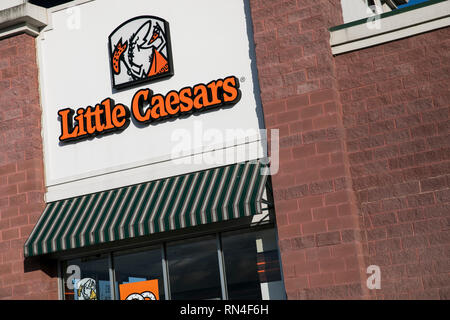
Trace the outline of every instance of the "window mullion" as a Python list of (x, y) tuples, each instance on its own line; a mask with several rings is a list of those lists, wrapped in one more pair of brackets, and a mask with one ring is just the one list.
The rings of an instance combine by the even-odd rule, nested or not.
[(164, 288), (166, 300), (171, 300), (170, 291), (169, 275), (168, 264), (166, 256), (165, 244), (162, 244), (161, 249), (162, 262), (163, 278)]
[(113, 257), (112, 259), (113, 254), (111, 252), (108, 256), (109, 268), (110, 286), (111, 294), (111, 298), (112, 300), (116, 300), (118, 297), (116, 290), (116, 287), (115, 282), (116, 284), (115, 276), (115, 272), (113, 262)]
[(221, 237), (219, 233), (217, 233), (216, 236), (217, 244), (218, 262), (219, 266), (220, 278), (222, 293), (222, 299), (224, 300), (228, 300), (228, 296), (226, 278), (224, 260), (221, 241)]
[(65, 300), (64, 297), (64, 281), (62, 267), (63, 262), (62, 261), (58, 259), (57, 262), (58, 281), (58, 300)]

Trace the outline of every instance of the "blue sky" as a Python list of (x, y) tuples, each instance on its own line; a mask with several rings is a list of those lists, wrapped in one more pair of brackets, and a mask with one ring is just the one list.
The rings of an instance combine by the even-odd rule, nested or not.
[(413, 5), (424, 2), (428, 1), (430, 0), (411, 0), (407, 3), (409, 4), (401, 5), (397, 8), (401, 8)]

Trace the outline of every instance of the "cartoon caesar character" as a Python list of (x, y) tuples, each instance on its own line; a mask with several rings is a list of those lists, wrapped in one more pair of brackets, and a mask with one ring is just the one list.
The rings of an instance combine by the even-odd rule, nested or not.
[[(113, 69), (116, 74), (120, 74), (120, 61), (124, 62), (127, 69), (127, 73), (135, 80), (151, 77), (158, 74), (167, 72), (169, 67), (167, 59), (162, 52), (166, 45), (166, 37), (157, 21), (152, 26), (152, 20), (148, 20), (122, 45), (122, 38), (118, 42), (114, 51), (113, 60)], [(122, 54), (126, 51), (127, 58)]]
[(86, 278), (81, 280), (78, 284), (78, 288), (77, 293), (78, 300), (97, 300), (96, 287), (96, 283), (94, 279), (88, 278)]

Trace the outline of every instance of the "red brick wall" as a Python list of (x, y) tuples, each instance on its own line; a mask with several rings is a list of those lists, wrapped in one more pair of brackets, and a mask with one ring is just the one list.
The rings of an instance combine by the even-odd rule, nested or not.
[(17, 36), (0, 40), (0, 299), (57, 299), (57, 284), (55, 266), (50, 263), (42, 263), (38, 260), (24, 260), (23, 253), (23, 246), (34, 225), (45, 207), (44, 196), (44, 181), (41, 130), (41, 112), (38, 87), (38, 74), (35, 45), (35, 38), (23, 34)]
[(334, 60), (330, 49), (328, 28), (342, 23), (340, 2), (323, 0), (275, 1), (253, 0), (251, 6), (257, 66), (266, 128), (280, 130), (280, 171), (272, 177), (281, 254), (286, 289), (289, 299), (347, 298), (362, 298), (367, 292), (360, 227), (356, 198), (351, 185), (350, 167), (346, 150), (345, 136)]
[(414, 298), (450, 299), (450, 85), (450, 27), (342, 55), (336, 57), (336, 67), (350, 162), (353, 185), (363, 219), (368, 242), (368, 256), (365, 263), (380, 265), (382, 274), (382, 289), (376, 291), (377, 296), (387, 298)]
[[(449, 139), (449, 28), (333, 57), (330, 49), (328, 28), (342, 23), (340, 2), (336, 0), (250, 0), (257, 64), (266, 128), (280, 130), (280, 171), (272, 178), (285, 284), (289, 299), (350, 298), (450, 298), (449, 251), (450, 182)], [(44, 207), (44, 183), (38, 81), (34, 38), (25, 35), (0, 40), (0, 299), (57, 299), (56, 265), (47, 261), (23, 259), (23, 245)], [(382, 289), (369, 291), (366, 286), (365, 268), (372, 263), (381, 267)]]
[[(276, 213), (286, 290), (289, 299), (346, 298), (411, 298), (450, 299), (450, 213), (449, 60), (449, 28), (333, 57), (330, 50), (328, 27), (342, 24), (339, 1), (280, 0), (276, 1), (252, 0), (251, 5), (257, 66), (266, 127), (280, 130), (280, 171), (273, 178)], [(366, 268), (370, 265), (381, 266), (381, 290), (368, 290)]]

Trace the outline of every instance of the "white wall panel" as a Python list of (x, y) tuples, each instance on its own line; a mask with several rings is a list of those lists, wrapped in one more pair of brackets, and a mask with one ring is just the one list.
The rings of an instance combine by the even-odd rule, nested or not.
[[(51, 24), (38, 39), (38, 48), (40, 68), (46, 179), (48, 189), (47, 200), (51, 201), (88, 192), (93, 192), (165, 176), (171, 172), (179, 174), (210, 167), (209, 163), (193, 165), (172, 163), (173, 150), (180, 147), (180, 141), (172, 138), (177, 129), (192, 135), (191, 142), (184, 147), (184, 156), (196, 153), (228, 146), (227, 154), (237, 148), (234, 139), (227, 134), (230, 129), (248, 132), (237, 144), (253, 142), (260, 146), (266, 142), (260, 142), (259, 129), (263, 127), (262, 113), (258, 100), (258, 85), (253, 81), (257, 77), (252, 71), (252, 50), (247, 29), (250, 23), (243, 0), (169, 0), (159, 1), (137, 0), (97, 0), (80, 4), (75, 7), (49, 13)], [(108, 97), (129, 107), (134, 93), (142, 88), (149, 88), (156, 93), (165, 94), (170, 91), (226, 77), (232, 75), (240, 79), (241, 99), (235, 106), (146, 126), (138, 125), (132, 121), (127, 129), (122, 132), (65, 145), (59, 143), (60, 123), (57, 113), (59, 109), (93, 106)], [(129, 19), (141, 15), (159, 16), (169, 22), (173, 58), (174, 74), (171, 78), (118, 91), (112, 89), (108, 47), (108, 35), (119, 25)], [(193, 134), (200, 123), (204, 134), (213, 129), (221, 131), (224, 139), (208, 141)], [(261, 147), (253, 148), (251, 152), (242, 158), (254, 159), (265, 154)], [(224, 165), (234, 161), (224, 159)]]

